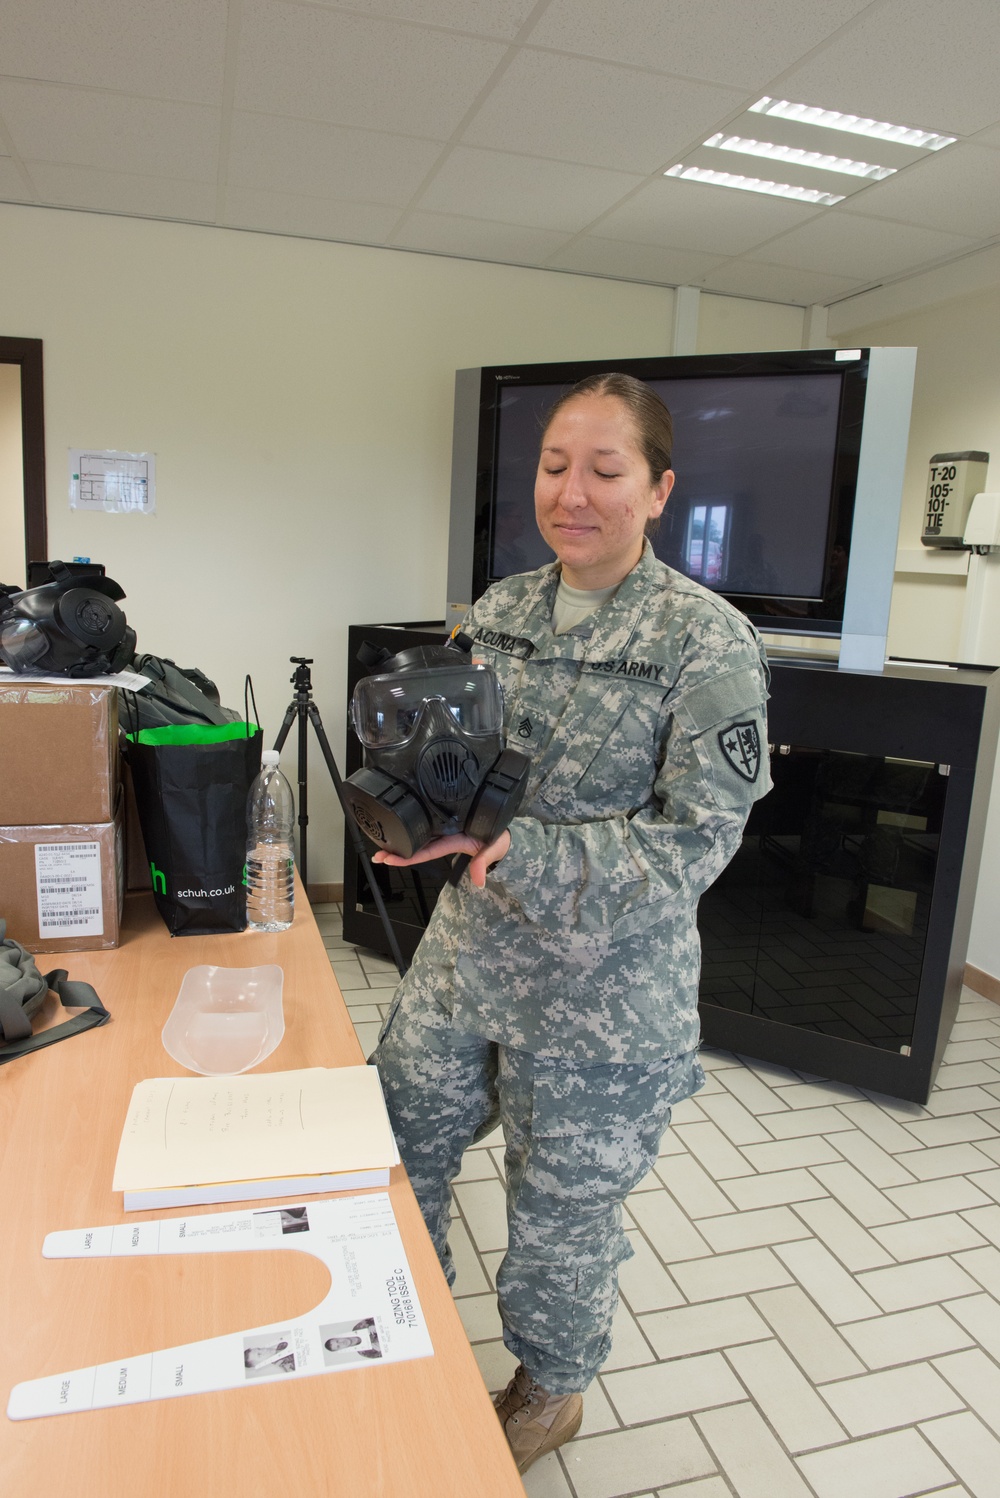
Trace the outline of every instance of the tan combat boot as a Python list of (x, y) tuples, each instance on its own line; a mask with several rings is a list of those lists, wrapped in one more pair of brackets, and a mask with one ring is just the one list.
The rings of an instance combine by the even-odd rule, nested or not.
[(504, 1430), (519, 1472), (523, 1474), (534, 1461), (572, 1439), (580, 1428), (583, 1412), (582, 1394), (551, 1395), (526, 1372), (524, 1365), (520, 1365), (504, 1392), (495, 1397), (494, 1406)]

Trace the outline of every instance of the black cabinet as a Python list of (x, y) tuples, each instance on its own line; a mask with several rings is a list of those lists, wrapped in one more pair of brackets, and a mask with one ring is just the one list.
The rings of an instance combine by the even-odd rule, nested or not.
[(997, 742), (1000, 684), (993, 668), (952, 670), (897, 664), (880, 673), (841, 672), (828, 665), (772, 662), (772, 697), (768, 712), (774, 791), (754, 809), (738, 856), (701, 903), (699, 918), (703, 947), (701, 1007), (706, 1042), (910, 1100), (926, 1101), (955, 1016), (960, 994)]
[[(407, 961), (413, 956), (439, 892), (449, 873), (444, 861), (428, 863), (409, 870), (373, 866), (401, 953)], [(392, 957), (389, 945), (361, 863), (349, 839), (345, 838), (344, 889), (344, 939)], [(395, 653), (415, 645), (444, 643), (446, 631), (443, 621), (350, 626), (348, 642), (348, 704), (358, 680), (366, 672), (356, 657), (363, 643)], [(349, 727), (345, 759), (345, 777), (363, 765), (362, 745)]]
[[(991, 668), (953, 670), (896, 664), (879, 673), (843, 672), (828, 664), (773, 661), (769, 729), (774, 790), (753, 810), (741, 849), (722, 877), (702, 899), (699, 911), (703, 958), (700, 1004), (704, 1039), (712, 1045), (911, 1100), (925, 1101), (955, 1016), (960, 993), (1000, 719), (1000, 673)], [(432, 863), (414, 871), (377, 871), (403, 954), (412, 955), (448, 869)], [(349, 846), (345, 858), (345, 939), (383, 951), (388, 946), (358, 860)], [(394, 650), (443, 637), (443, 624), (352, 626), (349, 641), (349, 691), (362, 671), (354, 659), (363, 640)], [(361, 764), (360, 746), (349, 734), (347, 773)]]

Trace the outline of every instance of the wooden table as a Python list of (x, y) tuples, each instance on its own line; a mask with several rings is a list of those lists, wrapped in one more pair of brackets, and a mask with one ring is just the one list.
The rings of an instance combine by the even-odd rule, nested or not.
[[(82, 1261), (43, 1260), (40, 1249), (46, 1231), (125, 1221), (121, 1200), (111, 1189), (114, 1159), (133, 1084), (147, 1076), (185, 1075), (162, 1047), (160, 1035), (186, 969), (202, 963), (237, 966), (277, 963), (284, 968), (285, 1037), (261, 1070), (358, 1064), (363, 1058), (308, 904), (300, 895), (293, 927), (285, 933), (169, 939), (148, 895), (129, 896), (121, 949), (37, 959), (44, 970), (58, 963), (94, 985), (114, 1017), (109, 1024), (0, 1067), (0, 1390), (4, 1410), (13, 1383), (300, 1315), (319, 1302), (329, 1285), (326, 1267), (305, 1254), (244, 1254)], [(252, 1498), (283, 1491), (304, 1495), (377, 1495), (382, 1498), (520, 1498), (524, 1492), (402, 1167), (393, 1170), (390, 1195), (435, 1351), (434, 1358), (128, 1406), (13, 1422), (0, 1412), (0, 1492), (7, 1498), (71, 1494), (73, 1498), (141, 1498), (146, 1495)], [(129, 1213), (129, 1221), (171, 1214)]]

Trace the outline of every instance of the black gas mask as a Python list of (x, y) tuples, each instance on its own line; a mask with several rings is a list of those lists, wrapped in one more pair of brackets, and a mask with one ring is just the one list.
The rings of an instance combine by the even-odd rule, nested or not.
[(123, 668), (133, 657), (137, 637), (116, 601), (125, 597), (124, 590), (98, 567), (78, 566), (71, 568), (56, 560), (48, 564), (51, 581), (26, 590), (0, 589), (0, 658), (18, 674), (41, 673), (73, 677), (111, 674)]
[(502, 746), (502, 698), (499, 682), (492, 667), (472, 663), (467, 637), (460, 635), (446, 646), (416, 647), (390, 657), (384, 652), (365, 661), (373, 672), (357, 684), (351, 701), (351, 721), (365, 751), (366, 767), (353, 773), (343, 784), (344, 799), (362, 832), (382, 849), (408, 858), (434, 838), (463, 832), (487, 845), (495, 840), (515, 816), (525, 791), (531, 759), (520, 751)]

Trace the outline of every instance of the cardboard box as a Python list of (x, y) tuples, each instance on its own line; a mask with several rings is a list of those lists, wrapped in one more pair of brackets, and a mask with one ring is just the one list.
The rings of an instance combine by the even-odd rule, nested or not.
[(30, 952), (55, 953), (118, 947), (124, 898), (124, 820), (120, 797), (113, 822), (59, 825), (0, 826), (0, 910), (7, 920), (7, 935), (21, 942)]
[(46, 682), (19, 682), (16, 677), (0, 677), (0, 826), (24, 826), (110, 823), (114, 818), (119, 778), (117, 692), (113, 687), (79, 685), (58, 677)]

